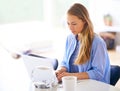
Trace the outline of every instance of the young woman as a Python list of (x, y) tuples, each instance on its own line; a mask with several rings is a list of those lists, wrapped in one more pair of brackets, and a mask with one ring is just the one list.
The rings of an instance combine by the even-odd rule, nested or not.
[(67, 22), (68, 26), (72, 33), (67, 37), (66, 43), (66, 47), (64, 56), (59, 69), (56, 72), (57, 77), (60, 82), (63, 76), (76, 76), (78, 80), (83, 79), (92, 79), (108, 83), (110, 82), (110, 63), (107, 51), (106, 45), (104, 41), (101, 37), (94, 33), (93, 28), (92, 22), (91, 22), (88, 11), (87, 10), (83, 5), (79, 3), (76, 3), (72, 6), (71, 6), (67, 13)]

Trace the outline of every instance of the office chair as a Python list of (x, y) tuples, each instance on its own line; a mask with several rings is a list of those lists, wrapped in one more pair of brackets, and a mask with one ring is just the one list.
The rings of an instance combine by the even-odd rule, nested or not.
[(51, 60), (49, 61), (52, 61), (52, 64), (55, 71), (58, 67), (58, 60), (57, 59), (53, 59), (46, 57), (34, 54), (29, 54), (31, 53), (27, 54), (27, 55), (40, 58), (47, 58)]
[(114, 86), (115, 86), (120, 77), (120, 66), (116, 65), (111, 65), (110, 72), (111, 70), (110, 77), (110, 84)]

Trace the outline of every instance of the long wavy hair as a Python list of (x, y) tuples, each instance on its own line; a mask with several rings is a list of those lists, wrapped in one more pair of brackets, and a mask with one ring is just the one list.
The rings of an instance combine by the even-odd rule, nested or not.
[(90, 58), (90, 53), (93, 39), (94, 35), (93, 29), (93, 25), (90, 19), (89, 14), (87, 10), (83, 5), (79, 3), (75, 3), (74, 5), (70, 7), (70, 8), (67, 12), (67, 14), (74, 15), (78, 17), (80, 19), (85, 22), (82, 32), (78, 34), (78, 38), (81, 43), (80, 48), (78, 55), (78, 56), (75, 61), (74, 64), (78, 65), (79, 64), (83, 64), (87, 62)]

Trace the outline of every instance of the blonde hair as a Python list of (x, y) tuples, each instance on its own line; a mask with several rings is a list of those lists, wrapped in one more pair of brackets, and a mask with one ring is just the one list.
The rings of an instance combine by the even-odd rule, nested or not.
[(89, 14), (87, 10), (83, 5), (79, 3), (76, 3), (72, 6), (71, 6), (67, 13), (73, 15), (77, 16), (78, 18), (85, 22), (82, 32), (79, 34), (78, 35), (78, 39), (79, 39), (81, 43), (80, 48), (78, 55), (78, 56), (75, 61), (75, 63), (76, 65), (86, 63), (90, 58), (90, 53), (93, 39), (94, 35), (93, 29), (93, 25), (90, 19)]

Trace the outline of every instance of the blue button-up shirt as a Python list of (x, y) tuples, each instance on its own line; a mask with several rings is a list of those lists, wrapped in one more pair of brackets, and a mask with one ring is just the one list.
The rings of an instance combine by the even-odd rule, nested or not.
[[(89, 76), (90, 79), (98, 80), (106, 83), (110, 83), (110, 63), (107, 50), (106, 45), (103, 39), (97, 35), (95, 34), (92, 45), (90, 56), (90, 60), (86, 62), (87, 63), (81, 65), (73, 66), (73, 63), (75, 59), (77, 56), (78, 50), (75, 50), (77, 46), (77, 41), (75, 35), (71, 34), (67, 37), (66, 43), (65, 52), (63, 59), (61, 63), (61, 66), (63, 66), (67, 68), (67, 71), (72, 73), (79, 72), (87, 72)], [(80, 46), (80, 41), (79, 44)], [(72, 66), (74, 67), (71, 67)]]

